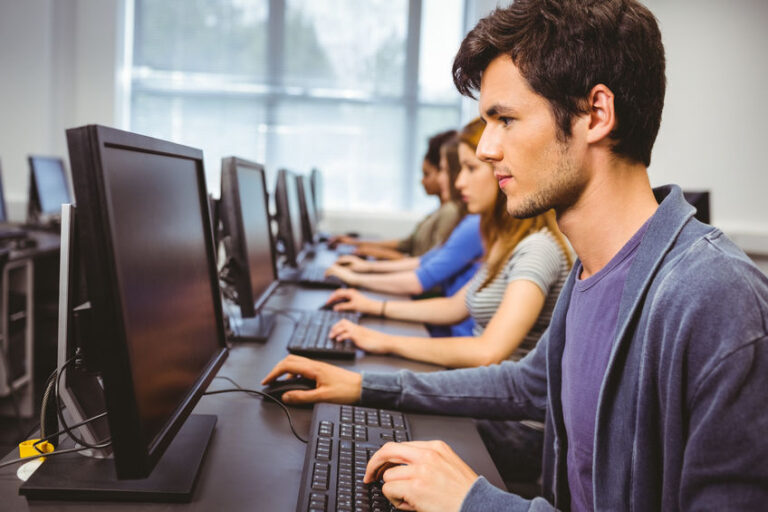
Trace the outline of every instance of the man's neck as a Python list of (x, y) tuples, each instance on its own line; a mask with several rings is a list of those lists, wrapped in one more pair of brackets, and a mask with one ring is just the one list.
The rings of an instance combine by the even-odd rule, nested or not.
[(648, 177), (646, 168), (642, 165), (613, 160), (607, 165), (592, 174), (583, 192), (575, 204), (563, 212), (558, 212), (558, 225), (571, 243), (583, 266), (581, 278), (585, 279), (595, 274), (609, 262), (655, 212), (658, 206), (653, 194)]

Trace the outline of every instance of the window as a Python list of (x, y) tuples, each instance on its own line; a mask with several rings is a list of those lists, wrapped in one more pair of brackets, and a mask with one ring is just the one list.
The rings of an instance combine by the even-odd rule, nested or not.
[(236, 155), (264, 163), (271, 178), (280, 167), (304, 173), (317, 166), (324, 174), (327, 207), (333, 209), (427, 210), (435, 207), (434, 199), (425, 197), (419, 184), (421, 164), (428, 135), (460, 125), (461, 101), (451, 82), (451, 63), (463, 35), (465, 0), (134, 0), (134, 12), (129, 129), (204, 149), (208, 188), (218, 194), (221, 156)]

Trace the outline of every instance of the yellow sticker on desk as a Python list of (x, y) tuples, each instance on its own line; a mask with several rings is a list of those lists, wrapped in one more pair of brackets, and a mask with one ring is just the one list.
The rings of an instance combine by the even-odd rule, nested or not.
[[(38, 439), (29, 439), (19, 444), (19, 455), (21, 458), (32, 457), (41, 453), (50, 453), (54, 451), (54, 446), (47, 441), (42, 442)], [(46, 459), (41, 456), (42, 461)]]

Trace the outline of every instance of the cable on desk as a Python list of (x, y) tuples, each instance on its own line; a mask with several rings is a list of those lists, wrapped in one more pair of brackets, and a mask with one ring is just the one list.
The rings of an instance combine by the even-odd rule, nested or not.
[(84, 447), (92, 449), (100, 449), (105, 448), (111, 445), (111, 439), (109, 439), (102, 441), (97, 444), (91, 444), (83, 440), (71, 431), (72, 427), (68, 426), (63, 414), (60, 400), (59, 389), (61, 377), (69, 366), (77, 359), (78, 355), (75, 355), (66, 361), (58, 371), (58, 373), (55, 379), (55, 388), (54, 395), (56, 403), (56, 408), (59, 421), (65, 433), (74, 441)]
[[(40, 438), (34, 444), (33, 442), (33, 447), (40, 453), (45, 455), (45, 453), (40, 450), (37, 445), (44, 442), (48, 441), (53, 438), (60, 435), (66, 433), (66, 430), (61, 430), (59, 431)], [(68, 425), (68, 428), (73, 429), (81, 426), (96, 420), (108, 416), (106, 411), (92, 417), (77, 423), (73, 425)], [(105, 447), (112, 443), (110, 441), (106, 446), (102, 446)]]
[(295, 429), (290, 412), (286, 406), (277, 399), (261, 391), (244, 388), (240, 386), (230, 378), (221, 376), (223, 377), (215, 377), (224, 379), (234, 384), (237, 388), (211, 391), (204, 393), (203, 396), (237, 392), (242, 392), (267, 398), (281, 407), (286, 414), (290, 428), (294, 436), (303, 443), (307, 444), (308, 440), (304, 439)]
[[(76, 448), (67, 449), (43, 454), (45, 458), (71, 453), (80, 452), (89, 448), (83, 447), (74, 447)], [(0, 464), (0, 468), (36, 459), (42, 456), (39, 455), (34, 455), (32, 456), (19, 458), (10, 460)]]

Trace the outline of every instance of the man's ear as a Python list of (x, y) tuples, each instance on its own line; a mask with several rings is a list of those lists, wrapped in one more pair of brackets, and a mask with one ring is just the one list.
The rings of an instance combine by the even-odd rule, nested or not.
[(586, 139), (587, 143), (595, 143), (607, 139), (617, 126), (618, 121), (616, 117), (614, 102), (614, 94), (608, 87), (603, 84), (597, 84), (592, 89), (587, 99), (589, 111), (589, 125), (587, 130)]

